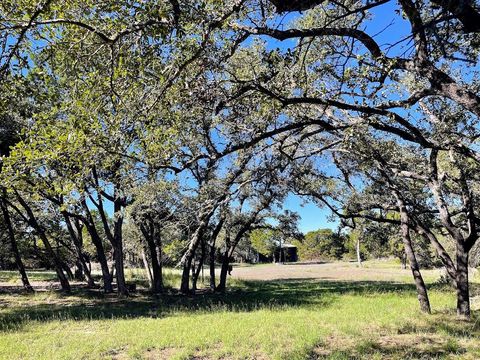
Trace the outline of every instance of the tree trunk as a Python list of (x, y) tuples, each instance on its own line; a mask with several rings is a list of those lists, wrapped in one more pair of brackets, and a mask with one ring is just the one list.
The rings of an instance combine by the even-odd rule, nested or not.
[(76, 238), (78, 243), (79, 259), (82, 266), (84, 274), (86, 278), (88, 286), (93, 287), (95, 286), (95, 282), (91, 273), (91, 265), (89, 262), (89, 258), (85, 254), (83, 250), (84, 249), (83, 244), (83, 236), (82, 232), (83, 226), (78, 218), (74, 218), (73, 222), (75, 229)]
[(115, 267), (116, 271), (117, 288), (119, 295), (128, 296), (128, 289), (126, 285), (124, 269), (123, 241), (122, 227), (123, 225), (123, 216), (121, 212), (122, 208), (122, 200), (117, 198), (114, 202), (114, 225), (113, 241), (112, 245), (114, 246)]
[[(231, 241), (230, 232), (228, 231), (226, 232), (225, 243), (225, 249), (224, 254), (222, 258), (222, 263), (221, 267), (219, 283), (215, 290), (217, 291), (224, 292), (226, 289), (226, 285), (228, 270), (230, 259), (230, 254), (233, 253), (233, 248), (234, 246)], [(238, 237), (238, 233), (235, 239), (236, 241)]]
[(210, 288), (213, 292), (214, 291), (216, 286), (215, 275), (215, 248), (216, 240), (222, 228), (225, 221), (225, 216), (222, 214), (220, 217), (219, 221), (215, 227), (211, 235), (209, 246), (209, 264), (210, 284)]
[(70, 280), (74, 280), (75, 278), (74, 274), (67, 263), (61, 260), (61, 265), (67, 275), (68, 279)]
[(219, 282), (218, 286), (216, 287), (216, 291), (224, 292), (226, 290), (226, 286), (228, 270), (230, 255), (229, 257), (230, 251), (229, 247), (228, 246), (224, 253), (224, 255), (222, 259), (222, 263)]
[(405, 245), (408, 259), (410, 264), (410, 268), (412, 272), (414, 278), (417, 291), (417, 295), (420, 305), (422, 311), (430, 314), (431, 310), (427, 290), (423, 278), (421, 274), (417, 260), (411, 244), (410, 240), (405, 240), (406, 244), (408, 241), (409, 245)]
[(456, 290), (456, 267), (453, 261), (448, 253), (444, 248), (437, 238), (434, 233), (433, 233), (427, 228), (417, 221), (416, 228), (416, 232), (425, 238), (434, 247), (437, 254), (444, 265), (448, 275), (453, 285)]
[(189, 285), (190, 279), (190, 270), (192, 266), (192, 263), (195, 252), (198, 245), (199, 241), (203, 235), (205, 227), (208, 221), (204, 221), (197, 229), (193, 235), (189, 246), (182, 259), (183, 266), (181, 282), (180, 291), (184, 294), (189, 293), (190, 289)]
[(33, 288), (30, 283), (27, 274), (21, 257), (19, 252), (15, 237), (15, 233), (12, 225), (10, 215), (7, 208), (5, 203), (1, 200), (0, 204), (7, 229), (9, 239), (12, 252), (14, 256), (16, 266), (20, 274), (23, 286), (28, 292), (33, 292)]
[(151, 288), (153, 287), (152, 274), (151, 268), (145, 253), (145, 251), (142, 247), (142, 259), (147, 276), (149, 283), (149, 284)]
[(112, 281), (112, 277), (109, 270), (107, 258), (105, 252), (102, 241), (94, 225), (90, 224), (87, 227), (87, 231), (89, 231), (92, 241), (96, 249), (97, 256), (101, 269), (102, 273), (103, 285), (105, 293), (112, 293), (113, 291)]
[(468, 268), (468, 253), (465, 249), (464, 245), (457, 243), (456, 250), (457, 269), (456, 274), (457, 296), (457, 315), (469, 319), (471, 314), (470, 309), (469, 291)]
[(228, 270), (230, 262), (230, 259), (233, 255), (235, 249), (238, 244), (242, 238), (249, 229), (262, 209), (261, 207), (253, 214), (247, 222), (243, 224), (239, 231), (237, 232), (232, 242), (230, 239), (230, 234), (227, 232), (225, 241), (226, 245), (224, 256), (222, 260), (222, 264), (219, 284), (216, 290), (221, 291), (226, 291), (226, 285)]
[(61, 289), (66, 292), (70, 292), (71, 288), (67, 276), (63, 273), (64, 268), (68, 268), (56, 255), (48, 239), (41, 229), (39, 235), (42, 242), (43, 242), (48, 254), (50, 255), (54, 265), (55, 270), (61, 286)]
[(157, 270), (153, 272), (153, 275), (155, 287), (156, 291), (160, 293), (161, 292), (163, 291), (163, 264), (162, 245), (162, 241), (160, 231), (159, 229), (156, 229), (154, 233), (154, 240), (155, 244), (156, 256), (158, 266)]
[(75, 280), (81, 281), (86, 279), (81, 262), (77, 259), (75, 263), (75, 267), (74, 276)]
[(216, 283), (215, 278), (215, 245), (214, 243), (210, 245), (209, 254), (209, 264), (210, 284), (210, 288), (211, 290), (215, 290)]
[(160, 238), (158, 232), (153, 229), (152, 232), (152, 236), (147, 239), (148, 245), (150, 252), (150, 259), (152, 266), (152, 292), (155, 294), (162, 293), (163, 289), (162, 268), (160, 256), (162, 255), (158, 253), (161, 251)]
[[(97, 201), (94, 203), (98, 210), (104, 228), (104, 232), (114, 251), (113, 255), (117, 284), (117, 290), (119, 295), (128, 296), (128, 289), (126, 285), (124, 270), (123, 247), (123, 236), (122, 232), (123, 222), (123, 215), (122, 211), (125, 205), (125, 199), (120, 192), (118, 186), (115, 185), (113, 199), (113, 232), (103, 205), (102, 194), (98, 193), (97, 196)], [(96, 173), (93, 168), (93, 175), (96, 177)]]
[(193, 291), (196, 291), (197, 290), (197, 286), (198, 278), (203, 267), (205, 256), (205, 240), (202, 240), (201, 255), (201, 257), (198, 265), (197, 268), (196, 268), (192, 278), (192, 287)]
[[(103, 205), (101, 195), (98, 195), (98, 201), (97, 205), (104, 229), (105, 234), (112, 245), (114, 266), (115, 274), (118, 294), (122, 296), (128, 296), (128, 290), (125, 279), (124, 266), (123, 241), (123, 235), (122, 231), (123, 225), (123, 216), (122, 211), (124, 200), (119, 194), (116, 186), (114, 190), (113, 213), (113, 233), (111, 230)], [(113, 278), (113, 272), (111, 277)]]
[(112, 248), (112, 262), (109, 274), (110, 274), (110, 278), (111, 278), (113, 282), (113, 280), (116, 274), (115, 269), (115, 250), (116, 249)]
[(117, 284), (117, 290), (119, 295), (124, 296), (128, 296), (129, 294), (125, 279), (124, 266), (123, 245), (120, 238), (119, 241), (114, 244), (114, 255), (115, 273)]
[(405, 251), (404, 251), (401, 258), (401, 266), (402, 270), (405, 270), (407, 266), (407, 255)]
[(217, 204), (213, 206), (206, 205), (202, 210), (199, 216), (199, 222), (198, 226), (193, 234), (188, 247), (182, 258), (181, 263), (183, 266), (181, 282), (180, 291), (186, 295), (189, 291), (189, 272), (192, 264), (193, 258), (200, 241), (202, 238), (208, 226), (208, 224), (216, 209)]
[(26, 212), (27, 213), (29, 225), (37, 232), (45, 247), (47, 253), (50, 257), (53, 262), (55, 270), (57, 274), (62, 290), (66, 292), (70, 292), (71, 290), (69, 282), (63, 271), (63, 262), (59, 259), (57, 255), (53, 249), (50, 242), (47, 237), (43, 229), (38, 222), (32, 210), (25, 200), (24, 200), (17, 191), (17, 199)]
[(82, 199), (81, 203), (84, 210), (86, 214), (86, 221), (84, 221), (84, 225), (86, 226), (91, 238), (92, 242), (96, 249), (97, 258), (101, 267), (104, 290), (105, 293), (113, 293), (112, 278), (110, 275), (107, 258), (105, 252), (102, 240), (99, 235), (92, 215), (84, 199)]
[(74, 246), (77, 259), (78, 267), (82, 270), (78, 273), (81, 277), (80, 280), (84, 280), (83, 273), (87, 281), (88, 286), (91, 287), (95, 286), (94, 280), (87, 265), (87, 263), (83, 254), (83, 242), (80, 225), (78, 225), (74, 228), (72, 224), (71, 220), (67, 213), (63, 212), (62, 214), (64, 218), (70, 237)]
[(401, 226), (402, 238), (405, 250), (410, 266), (415, 283), (417, 291), (417, 295), (420, 306), (421, 311), (427, 313), (431, 314), (431, 309), (427, 291), (423, 278), (420, 271), (419, 265), (414, 252), (411, 240), (410, 233), (410, 229), (408, 223), (409, 218), (406, 207), (402, 200), (397, 197), (399, 206), (401, 221)]
[(357, 262), (359, 267), (362, 267), (362, 263), (360, 247), (360, 240), (358, 237), (356, 243), (356, 248)]
[(163, 290), (162, 265), (161, 267), (161, 241), (159, 232), (155, 229), (155, 225), (153, 223), (149, 225), (149, 229), (145, 228), (142, 224), (141, 230), (147, 243), (148, 248), (150, 256), (151, 270), (152, 268), (151, 279), (151, 289), (153, 293), (157, 294), (162, 292)]
[[(438, 149), (432, 149), (430, 153), (430, 181), (429, 186), (435, 198), (441, 222), (451, 236), (456, 242), (456, 264), (455, 281), (457, 293), (457, 315), (470, 319), (469, 287), (468, 280), (468, 253), (461, 227), (455, 224), (449, 211), (442, 192), (441, 183), (438, 178)], [(473, 214), (473, 224), (478, 220), (473, 213), (474, 209), (468, 184), (463, 170), (460, 166), (459, 170), (460, 174), (460, 183), (462, 191), (463, 206), (467, 209), (467, 223), (470, 230), (474, 230), (475, 226), (470, 222)], [(467, 238), (478, 232), (475, 229)], [(456, 96), (462, 96), (458, 92)]]

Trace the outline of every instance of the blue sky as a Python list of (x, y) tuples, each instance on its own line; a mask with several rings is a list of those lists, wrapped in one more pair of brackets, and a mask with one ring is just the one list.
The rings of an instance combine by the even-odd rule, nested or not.
[(322, 228), (328, 228), (335, 229), (338, 225), (338, 221), (332, 222), (326, 219), (330, 215), (330, 211), (321, 208), (310, 202), (305, 203), (304, 199), (291, 193), (287, 198), (284, 204), (284, 209), (297, 212), (301, 217), (299, 224), (299, 230), (304, 233)]
[[(410, 32), (410, 27), (408, 22), (395, 12), (399, 5), (394, 1), (389, 2), (371, 10), (372, 19), (368, 21), (366, 28), (364, 30), (378, 42), (382, 49), (386, 50), (390, 45), (406, 37)], [(332, 214), (328, 209), (320, 208), (313, 203), (302, 197), (290, 194), (284, 204), (284, 209), (297, 212), (301, 218), (298, 229), (304, 233), (321, 228), (328, 228), (335, 229), (338, 225), (338, 220), (333, 221), (328, 217)], [(267, 37), (263, 37), (271, 48), (278, 48), (283, 49), (294, 44), (293, 40), (289, 40), (284, 42), (275, 41)], [(404, 41), (389, 50), (389, 56), (399, 55), (411, 45)], [(284, 28), (288, 28), (286, 23), (295, 19), (291, 14), (288, 18), (283, 19)]]

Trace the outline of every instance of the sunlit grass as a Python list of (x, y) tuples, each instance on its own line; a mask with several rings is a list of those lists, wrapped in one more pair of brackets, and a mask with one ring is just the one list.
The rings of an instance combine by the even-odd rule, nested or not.
[[(26, 272), (30, 281), (55, 281), (57, 278), (55, 271), (35, 270), (31, 270)], [(14, 284), (21, 284), (21, 279), (20, 281), (19, 275), (17, 271), (0, 271), (0, 282), (6, 282)]]
[[(148, 279), (146, 270), (143, 268), (129, 268), (131, 269), (126, 269), (125, 273), (126, 281), (129, 282), (133, 282), (138, 283), (148, 288)], [(163, 281), (165, 286), (173, 288), (179, 286), (181, 278), (181, 273), (179, 269), (165, 268), (162, 271)]]

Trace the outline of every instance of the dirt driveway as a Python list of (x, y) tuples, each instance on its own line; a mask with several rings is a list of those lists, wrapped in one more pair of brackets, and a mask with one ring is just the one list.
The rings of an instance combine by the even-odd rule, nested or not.
[[(402, 270), (399, 265), (385, 262), (372, 264), (366, 263), (363, 267), (359, 268), (355, 262), (333, 262), (331, 263), (311, 263), (313, 264), (299, 263), (281, 264), (243, 265), (233, 266), (232, 277), (245, 280), (264, 280), (287, 279), (317, 279), (347, 281), (361, 281), (365, 280), (378, 281), (394, 281), (409, 282), (411, 278), (411, 274), (410, 270)], [(436, 278), (441, 274), (440, 270), (423, 270), (422, 272), (425, 278)]]

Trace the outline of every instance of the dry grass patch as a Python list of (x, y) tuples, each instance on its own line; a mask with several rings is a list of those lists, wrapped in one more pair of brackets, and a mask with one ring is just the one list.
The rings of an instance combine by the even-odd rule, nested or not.
[(370, 359), (374, 358), (385, 359), (430, 359), (443, 358), (450, 355), (454, 355), (463, 354), (466, 350), (454, 339), (448, 338), (435, 334), (393, 334), (380, 336), (372, 334), (371, 337), (358, 338), (339, 335), (333, 335), (328, 337), (321, 345), (314, 349), (312, 354), (312, 358), (323, 359)]
[(148, 349), (144, 354), (143, 358), (146, 360), (167, 360), (172, 358), (178, 351), (178, 349), (174, 348), (161, 348), (163, 349), (151, 348), (153, 349)]

